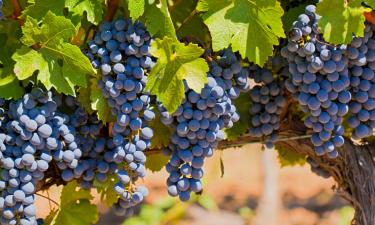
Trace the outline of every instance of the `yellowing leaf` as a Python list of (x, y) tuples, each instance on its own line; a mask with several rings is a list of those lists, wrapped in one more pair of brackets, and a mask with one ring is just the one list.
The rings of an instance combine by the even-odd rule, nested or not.
[(84, 190), (79, 188), (77, 183), (78, 182), (74, 181), (67, 184), (63, 189), (61, 195), (61, 200), (60, 207), (58, 211), (52, 220), (50, 217), (51, 225), (69, 225), (89, 225), (93, 224), (97, 222), (99, 213), (97, 207), (89, 202), (94, 198), (91, 195), (89, 190)]
[(97, 79), (92, 78), (90, 88), (91, 86), (91, 93), (90, 97), (91, 103), (91, 107), (92, 109), (97, 111), (97, 115), (99, 120), (103, 121), (103, 123), (105, 123), (113, 121), (113, 116), (111, 115), (111, 111), (107, 103), (107, 99), (104, 97), (102, 92), (98, 86), (97, 83)]
[(322, 31), (325, 41), (336, 44), (346, 44), (350, 43), (352, 39), (354, 34), (359, 37), (363, 37), (364, 33), (364, 26), (365, 19), (363, 13), (370, 10), (362, 6), (360, 0), (355, 0), (351, 1), (347, 5), (344, 0), (323, 0), (317, 4), (317, 13), (323, 17), (319, 20), (318, 24)]
[(272, 0), (224, 0), (220, 1), (214, 0), (200, 0), (197, 6), (198, 11), (204, 12), (202, 16), (204, 22), (208, 27), (212, 37), (212, 46), (214, 51), (218, 51), (231, 46), (234, 51), (239, 51), (242, 57), (248, 58), (250, 61), (262, 66), (273, 53), (273, 46), (279, 44), (279, 37), (285, 37), (282, 25), (282, 20), (283, 10), (278, 1)]
[(185, 45), (171, 38), (166, 37), (162, 40), (156, 38), (151, 47), (151, 54), (159, 59), (151, 71), (146, 85), (146, 89), (158, 97), (159, 101), (161, 101), (166, 109), (170, 112), (174, 112), (182, 102), (185, 94), (183, 80), (186, 80), (188, 86), (199, 94), (201, 90), (207, 82), (207, 78), (206, 74), (209, 69), (207, 64), (204, 59), (199, 57), (203, 54), (204, 50), (195, 44)]
[(128, 8), (130, 13), (130, 16), (133, 20), (137, 20), (140, 16), (142, 16), (145, 10), (145, 0), (127, 0), (128, 4)]

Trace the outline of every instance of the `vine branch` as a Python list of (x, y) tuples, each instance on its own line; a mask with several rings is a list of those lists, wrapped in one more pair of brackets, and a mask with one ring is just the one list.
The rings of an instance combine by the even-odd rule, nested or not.
[(107, 12), (105, 16), (105, 20), (107, 21), (111, 21), (113, 18), (118, 8), (119, 4), (119, 0), (110, 0), (108, 3), (108, 7), (106, 8), (108, 8)]
[(43, 195), (38, 193), (35, 193), (35, 195), (39, 196), (48, 200), (51, 202), (53, 202), (57, 207), (61, 207), (59, 206), (61, 205), (54, 200), (49, 197)]

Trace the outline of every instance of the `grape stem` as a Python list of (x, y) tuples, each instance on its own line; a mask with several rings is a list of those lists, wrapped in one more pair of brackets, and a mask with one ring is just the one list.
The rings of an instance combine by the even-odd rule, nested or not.
[(189, 15), (189, 16), (184, 19), (180, 26), (176, 29), (176, 33), (180, 33), (179, 32), (185, 24), (186, 25), (192, 18), (193, 20), (194, 16), (198, 14), (198, 12), (195, 8)]
[(39, 196), (48, 200), (51, 202), (52, 202), (58, 207), (60, 207), (60, 204), (54, 200), (49, 197), (43, 195), (38, 193), (35, 193), (35, 195)]
[(24, 21), (21, 19), (19, 19), (19, 17), (21, 14), (22, 9), (20, 4), (18, 0), (12, 0), (12, 4), (14, 9), (13, 14), (14, 19), (15, 19), (19, 22), (20, 26), (23, 26), (24, 25)]
[(108, 8), (107, 12), (105, 16), (105, 20), (110, 21), (112, 20), (117, 10), (119, 4), (119, 0), (110, 0), (108, 3), (108, 7), (106, 8)]

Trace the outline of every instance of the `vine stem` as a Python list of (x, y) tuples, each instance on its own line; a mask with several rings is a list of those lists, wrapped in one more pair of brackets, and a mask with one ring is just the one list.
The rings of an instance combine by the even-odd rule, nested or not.
[(35, 193), (35, 195), (39, 196), (48, 200), (51, 202), (52, 202), (58, 207), (60, 207), (60, 204), (54, 200), (49, 197), (43, 195), (38, 193)]
[(198, 11), (195, 9), (192, 11), (191, 12), (188, 17), (185, 18), (181, 24), (176, 30), (176, 33), (178, 33), (184, 25), (186, 25), (196, 14), (197, 16)]
[(119, 4), (119, 0), (110, 0), (108, 3), (108, 10), (105, 16), (105, 20), (110, 21), (112, 20), (117, 10)]
[(16, 19), (22, 27), (24, 25), (24, 21), (21, 19), (19, 19), (19, 17), (21, 14), (22, 9), (19, 1), (17, 0), (12, 0), (12, 4), (14, 9), (13, 14), (14, 19)]

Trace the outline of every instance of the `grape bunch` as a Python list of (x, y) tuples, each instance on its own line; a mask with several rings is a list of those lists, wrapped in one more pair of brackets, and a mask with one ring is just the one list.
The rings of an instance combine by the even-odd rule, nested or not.
[(352, 100), (349, 105), (349, 110), (351, 114), (350, 118), (348, 120), (348, 124), (353, 130), (352, 138), (356, 139), (360, 139), (374, 135), (373, 134), (373, 130), (375, 127), (375, 78), (374, 74), (375, 68), (375, 37), (374, 33), (375, 29), (374, 25), (366, 24), (365, 33), (364, 37), (360, 38), (354, 38), (347, 50), (347, 55), (349, 59), (349, 67), (351, 76), (350, 81), (352, 97)]
[(161, 112), (161, 120), (165, 125), (174, 127), (174, 132), (171, 139), (171, 144), (163, 150), (167, 154), (171, 154), (170, 162), (165, 166), (169, 176), (167, 182), (169, 195), (174, 196), (179, 196), (180, 200), (184, 201), (188, 201), (192, 192), (198, 193), (202, 191), (202, 184), (201, 180), (204, 174), (203, 167), (205, 158), (213, 155), (214, 148), (217, 147), (219, 141), (224, 139), (224, 134), (223, 129), (232, 127), (234, 122), (239, 121), (239, 116), (236, 112), (236, 108), (232, 100), (238, 97), (241, 91), (249, 89), (248, 76), (248, 71), (242, 68), (240, 62), (232, 51), (228, 49), (219, 53), (217, 61), (213, 60), (209, 62), (210, 70), (208, 74), (208, 84), (202, 89), (200, 94), (189, 88), (185, 82), (185, 93), (186, 97), (175, 113), (169, 114), (160, 104), (158, 108)]
[(348, 105), (351, 99), (351, 94), (349, 90), (350, 83), (348, 68), (348, 60), (345, 55), (346, 49), (345, 45), (335, 46), (325, 43), (318, 27), (318, 21), (320, 16), (315, 13), (316, 9), (314, 5), (310, 5), (305, 8), (305, 13), (300, 15), (289, 33), (288, 44), (281, 51), (282, 56), (286, 58), (289, 63), (290, 79), (287, 80), (285, 86), (296, 98), (307, 116), (304, 122), (305, 126), (313, 130), (311, 140), (317, 154), (322, 155), (326, 154), (333, 159), (338, 156), (337, 147), (344, 145), (344, 139), (343, 137), (344, 129), (342, 125), (343, 117), (348, 113), (349, 109)]
[(34, 204), (37, 187), (38, 182), (45, 178), (45, 172), (48, 170), (50, 162), (53, 160), (63, 172), (68, 168), (73, 169), (77, 167), (81, 152), (75, 141), (75, 134), (74, 129), (68, 125), (67, 116), (56, 112), (57, 106), (57, 102), (54, 100), (51, 92), (45, 92), (41, 89), (35, 88), (31, 92), (24, 95), (22, 99), (10, 102), (6, 110), (0, 110), (2, 115), (0, 138), (0, 161), (2, 166), (0, 186), (0, 224), (19, 224), (23, 225), (38, 224), (36, 217), (36, 209)]
[[(250, 96), (252, 103), (249, 111), (251, 116), (251, 126), (249, 133), (251, 136), (259, 138), (265, 138), (265, 143), (267, 148), (273, 148), (274, 142), (277, 138), (277, 132), (280, 127), (280, 117), (282, 110), (287, 104), (286, 98), (284, 96), (284, 81), (283, 79), (289, 75), (288, 68), (284, 59), (275, 55), (266, 65), (264, 69), (254, 64), (249, 67), (249, 77), (253, 79), (256, 84), (250, 91)], [(274, 78), (273, 73), (277, 74), (278, 78)]]
[(97, 83), (101, 89), (104, 96), (108, 101), (112, 114), (117, 118), (112, 130), (113, 138), (109, 143), (109, 147), (114, 150), (107, 154), (107, 158), (118, 164), (124, 162), (126, 163), (125, 170), (118, 169), (117, 172), (119, 182), (115, 187), (121, 198), (116, 206), (118, 213), (130, 215), (133, 207), (142, 201), (147, 192), (143, 186), (140, 192), (130, 184), (135, 182), (139, 178), (143, 178), (146, 174), (145, 168), (144, 164), (146, 160), (145, 150), (150, 147), (150, 141), (153, 136), (153, 130), (148, 126), (148, 122), (156, 117), (150, 105), (151, 100), (149, 94), (144, 91), (148, 73), (155, 63), (149, 53), (151, 37), (142, 23), (138, 22), (133, 23), (132, 20), (119, 19), (111, 23), (107, 22), (103, 22), (100, 27), (93, 40), (89, 42), (89, 50), (86, 54), (92, 62), (93, 66), (100, 69), (102, 79)]

